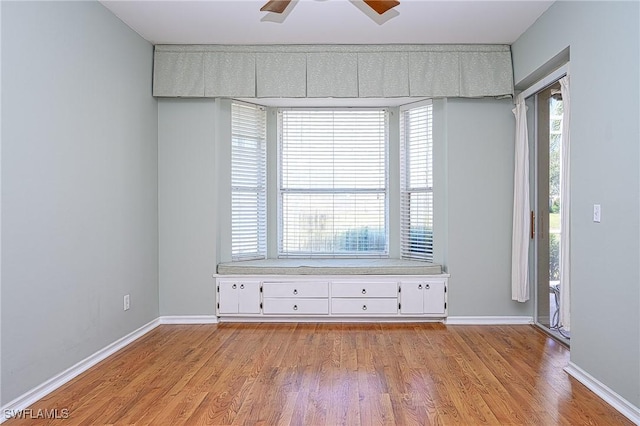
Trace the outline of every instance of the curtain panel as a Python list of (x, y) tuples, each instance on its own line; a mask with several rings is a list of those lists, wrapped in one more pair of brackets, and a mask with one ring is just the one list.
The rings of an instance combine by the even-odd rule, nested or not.
[(560, 304), (559, 323), (566, 331), (570, 331), (571, 327), (570, 323), (571, 309), (570, 310), (571, 292), (571, 216), (570, 147), (570, 130), (571, 114), (570, 91), (570, 77), (568, 74), (559, 80), (561, 87), (563, 106), (562, 135), (561, 160), (560, 173), (560, 197), (561, 201), (560, 218), (561, 237), (560, 246)]
[(397, 45), (385, 46), (363, 45), (267, 45), (263, 46), (237, 45), (155, 45), (153, 95), (157, 97), (250, 97), (258, 98), (275, 97), (302, 98), (435, 97), (497, 97), (514, 96), (511, 48), (507, 45)]
[(529, 177), (529, 148), (527, 128), (527, 121), (525, 99), (520, 93), (516, 98), (516, 104), (513, 111), (516, 121), (515, 150), (514, 189), (512, 246), (512, 299), (521, 302), (529, 301), (529, 244), (530, 222), (529, 218), (530, 212)]

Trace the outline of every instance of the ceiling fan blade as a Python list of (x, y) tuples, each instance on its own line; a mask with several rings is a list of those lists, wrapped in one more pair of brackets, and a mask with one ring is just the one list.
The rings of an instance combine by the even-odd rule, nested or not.
[(261, 7), (260, 11), (272, 12), (280, 14), (284, 12), (288, 5), (290, 4), (291, 0), (269, 0), (265, 5)]
[(363, 0), (365, 4), (366, 4), (370, 7), (376, 12), (381, 15), (387, 11), (399, 5), (401, 3), (397, 0)]

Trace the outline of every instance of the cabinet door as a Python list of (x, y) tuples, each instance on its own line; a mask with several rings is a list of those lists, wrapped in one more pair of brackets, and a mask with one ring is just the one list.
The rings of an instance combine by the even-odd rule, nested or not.
[(424, 283), (416, 281), (414, 282), (400, 282), (401, 289), (400, 294), (400, 306), (401, 304), (400, 313), (403, 314), (417, 314), (422, 315), (424, 312), (423, 302), (424, 304)]
[(238, 284), (238, 313), (256, 314), (260, 313), (260, 281), (243, 281)]
[(425, 282), (424, 295), (424, 314), (432, 314), (445, 315), (445, 280), (430, 280)]
[(219, 290), (218, 295), (218, 314), (238, 314), (238, 299), (239, 283), (235, 281), (219, 281), (218, 286)]

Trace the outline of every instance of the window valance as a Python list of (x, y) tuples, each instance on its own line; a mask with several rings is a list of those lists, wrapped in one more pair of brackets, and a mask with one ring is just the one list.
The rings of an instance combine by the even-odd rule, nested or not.
[(510, 46), (504, 45), (263, 45), (155, 45), (153, 95), (159, 97), (219, 97), (268, 98), (272, 97), (305, 98), (430, 97), (500, 97), (513, 95), (513, 75)]

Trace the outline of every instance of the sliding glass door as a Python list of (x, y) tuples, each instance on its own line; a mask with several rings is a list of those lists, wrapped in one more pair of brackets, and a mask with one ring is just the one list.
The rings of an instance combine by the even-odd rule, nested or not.
[(560, 172), (561, 162), (563, 105), (560, 84), (555, 82), (535, 95), (536, 121), (536, 145), (535, 202), (532, 221), (535, 225), (534, 230), (536, 261), (536, 290), (536, 323), (569, 344), (569, 334), (559, 326), (560, 300), (560, 242), (562, 238), (562, 231), (560, 225), (560, 213), (562, 206), (560, 186)]

